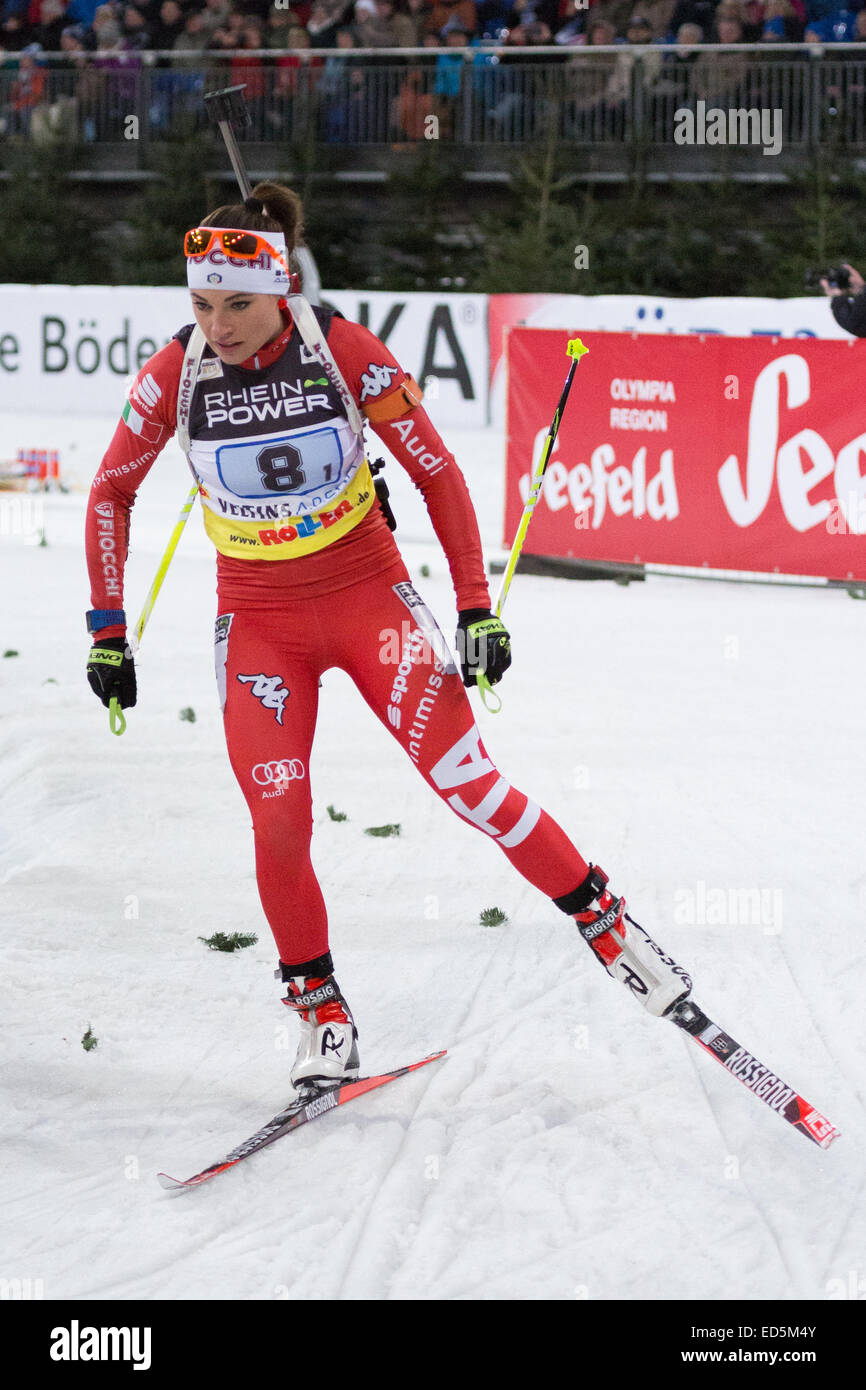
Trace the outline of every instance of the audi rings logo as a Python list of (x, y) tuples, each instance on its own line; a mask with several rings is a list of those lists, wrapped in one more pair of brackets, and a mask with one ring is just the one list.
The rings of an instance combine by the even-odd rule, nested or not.
[(259, 785), (279, 785), (303, 778), (305, 774), (303, 763), (297, 759), (272, 761), (256, 765), (252, 771), (254, 781)]

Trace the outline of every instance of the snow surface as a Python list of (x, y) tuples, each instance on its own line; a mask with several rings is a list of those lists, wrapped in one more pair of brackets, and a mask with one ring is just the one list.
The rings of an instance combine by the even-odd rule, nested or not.
[[(341, 671), (325, 675), (314, 759), (315, 857), (327, 897), (337, 974), (359, 1021), (363, 1071), (389, 1069), (446, 1046), (448, 1058), (307, 1127), (197, 1191), (167, 1195), (154, 1180), (159, 1168), (182, 1178), (220, 1157), (287, 1103), (294, 1041), (273, 973), (277, 956), (257, 899), (248, 813), (225, 754), (212, 668), (214, 558), (197, 513), (188, 526), (138, 655), (139, 701), (119, 739), (84, 681), (88, 592), (82, 545), (84, 497), (116, 417), (30, 420), (7, 411), (0, 419), (0, 459), (26, 444), (58, 447), (75, 491), (44, 499), (45, 547), (15, 531), (20, 501), (0, 500), (0, 646), (19, 653), (0, 662), (0, 865), (5, 1023), (0, 1078), (5, 1177), (1, 1276), (42, 1280), (45, 1299), (187, 1300), (828, 1299), (866, 1275), (864, 1177), (863, 717), (866, 609), (839, 592), (654, 578), (628, 586), (519, 577), (506, 608), (515, 654), (498, 717), (477, 706), (480, 729), (501, 770), (562, 821), (586, 856), (603, 864), (635, 915), (693, 973), (698, 1003), (840, 1126), (844, 1136), (825, 1153), (791, 1129), (673, 1027), (648, 1017), (596, 964), (566, 919), (513, 871), (495, 845), (457, 819), (426, 789)], [(189, 484), (186, 465), (172, 446), (151, 471), (134, 510), (126, 605), (136, 613)], [(455, 626), (449, 576), (420, 500), (393, 465), (388, 471), (404, 557), (446, 632)], [(501, 434), (450, 433), (477, 506), (488, 556), (501, 546)], [(682, 903), (759, 888), (772, 908), (749, 921), (689, 922)], [(207, 951), (198, 936), (237, 929), (258, 932), (258, 945), (234, 956)], [(400, 839), (369, 839), (363, 828), (398, 820)], [(508, 925), (483, 928), (479, 911), (498, 904)], [(100, 1041), (92, 1052), (80, 1046), (88, 1025)], [(349, 817), (332, 823), (329, 802)]]

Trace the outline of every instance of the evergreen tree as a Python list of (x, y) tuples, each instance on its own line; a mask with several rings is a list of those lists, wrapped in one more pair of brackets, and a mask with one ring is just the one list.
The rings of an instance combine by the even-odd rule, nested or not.
[(140, 285), (173, 285), (185, 283), (186, 271), (182, 242), (184, 232), (197, 224), (214, 207), (234, 201), (240, 196), (234, 188), (208, 177), (206, 169), (214, 160), (212, 139), (206, 131), (186, 134), (169, 144), (155, 148), (150, 162), (158, 177), (147, 184), (135, 200), (129, 214), (132, 237), (127, 260), (118, 270), (119, 282)]
[(106, 276), (107, 238), (95, 203), (67, 175), (77, 162), (78, 147), (65, 144), (18, 144), (10, 141), (3, 155), (7, 176), (0, 205), (0, 283), (53, 283), (64, 284), (103, 283)]
[(580, 190), (576, 177), (564, 168), (562, 159), (545, 146), (518, 161), (509, 191), (509, 206), (503, 213), (483, 216), (483, 266), (475, 289), (485, 292), (534, 292), (597, 293), (596, 249), (604, 233), (605, 217), (591, 190)]
[(377, 200), (377, 215), (367, 224), (369, 286), (394, 291), (457, 289), (473, 290), (479, 261), (473, 237), (467, 233), (464, 211), (460, 205), (461, 185), (456, 171), (437, 140), (423, 142), (404, 168), (390, 174), (382, 197)]

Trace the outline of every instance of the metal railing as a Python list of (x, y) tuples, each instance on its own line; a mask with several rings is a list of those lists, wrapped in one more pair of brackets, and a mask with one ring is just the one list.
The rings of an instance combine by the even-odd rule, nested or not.
[[(246, 140), (287, 145), (312, 140), (326, 145), (391, 146), (436, 140), (467, 147), (521, 146), (553, 134), (568, 144), (589, 148), (626, 144), (657, 149), (733, 142), (713, 138), (705, 118), (709, 110), (778, 114), (783, 149), (794, 152), (835, 142), (856, 150), (866, 148), (866, 45), (785, 45), (506, 48), (260, 51), (211, 54), (128, 52), (42, 55), (36, 64), (8, 54), (0, 71), (0, 139), (21, 138), (40, 142), (69, 136), (89, 144), (170, 139), (181, 129), (207, 128), (202, 100), (205, 90), (245, 81), (252, 124)], [(694, 115), (691, 138), (683, 125), (683, 111)]]

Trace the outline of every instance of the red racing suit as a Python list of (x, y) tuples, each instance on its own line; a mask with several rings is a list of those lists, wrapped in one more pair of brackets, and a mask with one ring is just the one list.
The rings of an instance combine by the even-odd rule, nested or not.
[[(259, 893), (283, 963), (311, 962), (329, 950), (325, 902), (311, 862), (312, 805), (309, 769), (321, 674), (330, 667), (341, 667), (432, 789), (465, 821), (494, 839), (518, 871), (550, 898), (568, 897), (587, 877), (589, 866), (549, 815), (499, 773), (482, 743), (462, 679), (431, 613), (415, 590), (378, 504), (361, 438), (352, 432), (340, 396), (285, 314), (284, 332), (240, 366), (228, 366), (206, 348), (189, 410), (190, 462), (198, 482), (206, 529), (217, 549), (216, 674), (230, 761), (251, 813)], [(420, 404), (421, 390), (374, 334), (324, 308), (313, 310), (360, 412), (419, 487), (448, 561), (459, 610), (490, 607), (477, 522), (462, 473)], [(176, 427), (178, 386), (189, 326), (141, 367), (91, 490), (87, 508), (86, 547), (93, 609), (121, 609), (131, 510), (138, 487)], [(125, 635), (123, 624), (98, 630), (94, 639)]]

